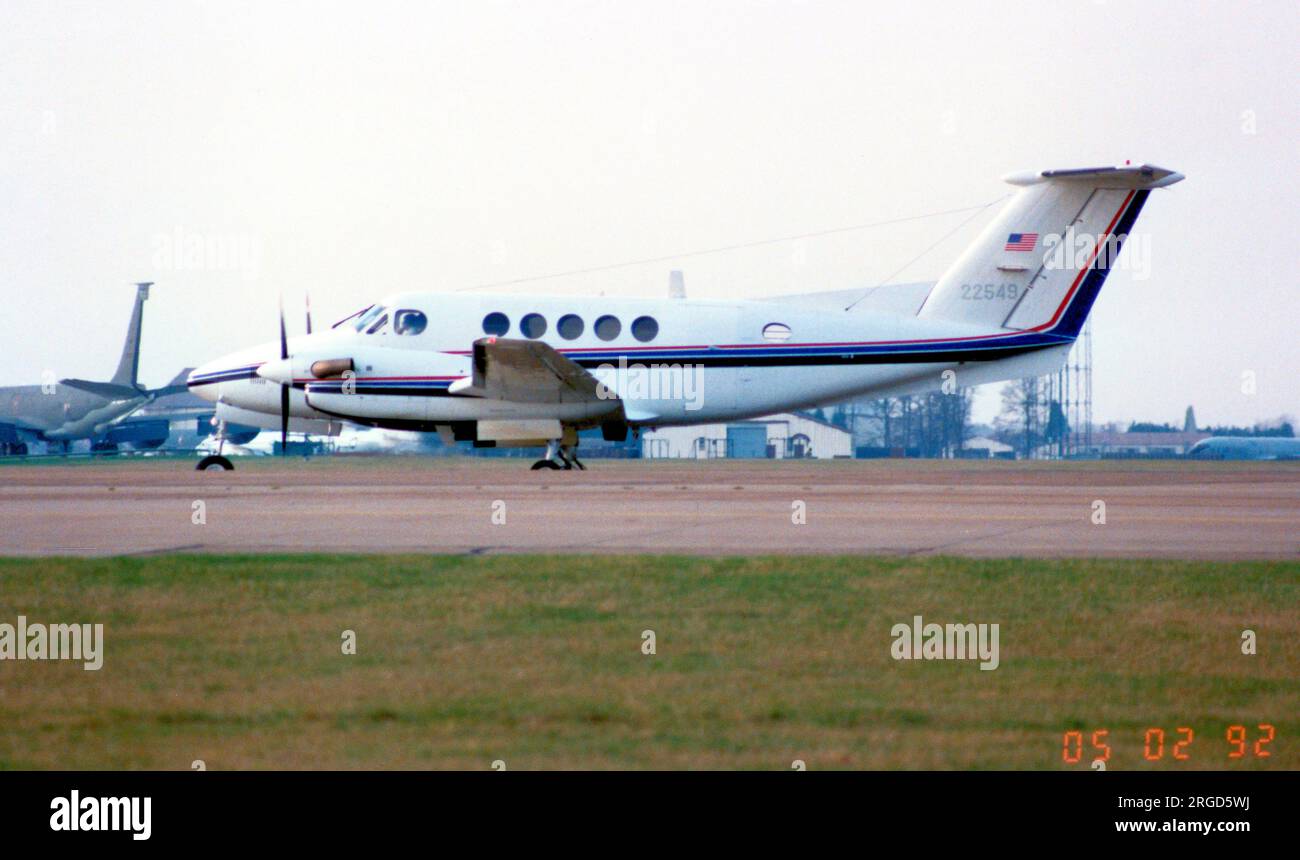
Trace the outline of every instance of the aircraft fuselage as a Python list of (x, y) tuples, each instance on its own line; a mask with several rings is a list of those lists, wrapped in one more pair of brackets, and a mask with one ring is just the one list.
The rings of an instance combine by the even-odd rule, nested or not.
[[(290, 402), (293, 417), (342, 420), (397, 429), (433, 429), (435, 425), (466, 421), (550, 418), (590, 426), (623, 408), (630, 424), (660, 426), (742, 418), (870, 395), (942, 389), (951, 370), (954, 385), (978, 384), (995, 363), (1017, 362), (1027, 374), (1044, 360), (1056, 361), (1072, 339), (1038, 332), (989, 332), (950, 322), (803, 307), (796, 302), (506, 296), (406, 293), (383, 299), (363, 326), (351, 319), (326, 332), (289, 339), (294, 381)], [(486, 336), (528, 338), (531, 333), (608, 385), (612, 396), (605, 401), (528, 402), (456, 395), (454, 384), (471, 376), (472, 342)], [(271, 342), (201, 366), (190, 376), (190, 390), (212, 401), (271, 414), (279, 411), (280, 385), (257, 372), (279, 358), (279, 343)], [(352, 358), (355, 377), (321, 380), (310, 374), (314, 362)], [(420, 332), (397, 333), (392, 317), (416, 313), (428, 321)], [(371, 327), (387, 314), (389, 321), (372, 332)]]

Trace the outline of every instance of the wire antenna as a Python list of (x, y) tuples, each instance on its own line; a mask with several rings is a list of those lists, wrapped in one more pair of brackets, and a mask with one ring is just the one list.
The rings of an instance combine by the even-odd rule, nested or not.
[(682, 253), (664, 255), (554, 273), (486, 283), (460, 288), (455, 291), (468, 291), (501, 287), (570, 276), (595, 273), (634, 266), (665, 262), (805, 239), (869, 229), (947, 215), (975, 211), (976, 215), (1003, 198), (978, 206), (964, 207), (818, 231), (721, 246)]
[(885, 278), (874, 287), (870, 288), (860, 297), (844, 308), (845, 311), (849, 311), (868, 296), (876, 289), (888, 283), (897, 276), (965, 226), (990, 207), (1008, 198), (1011, 195), (1005, 195), (979, 207), (972, 215), (965, 219), (915, 256)]

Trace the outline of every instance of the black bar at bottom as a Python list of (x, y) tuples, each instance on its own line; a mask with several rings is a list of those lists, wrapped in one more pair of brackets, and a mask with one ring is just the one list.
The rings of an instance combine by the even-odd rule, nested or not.
[[(650, 844), (789, 842), (843, 835), (866, 847), (902, 836), (926, 845), (986, 840), (985, 845), (1039, 847), (1107, 837), (1122, 840), (1189, 842), (1228, 846), (1243, 838), (1284, 838), (1294, 832), (1300, 775), (1295, 772), (1024, 773), (876, 772), (684, 773), (541, 773), (520, 771), (471, 773), (373, 772), (142, 772), (126, 773), (16, 772), (0, 774), (0, 823), (6, 837), (49, 844), (206, 847), (288, 844), (331, 848), (407, 838), (451, 848), (448, 837), (483, 839), (485, 845), (561, 843), (636, 851)], [(120, 830), (86, 831), (81, 824), (111, 825), (116, 811)], [(147, 796), (149, 839), (135, 839), (141, 832)], [(138, 798), (137, 804), (105, 802), (105, 798)], [(75, 831), (69, 817), (75, 799), (79, 814)]]

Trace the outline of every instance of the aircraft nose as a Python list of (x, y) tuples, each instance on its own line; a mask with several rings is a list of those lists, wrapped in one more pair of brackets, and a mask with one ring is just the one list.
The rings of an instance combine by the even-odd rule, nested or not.
[(247, 373), (245, 369), (240, 367), (240, 355), (230, 355), (211, 361), (192, 370), (187, 379), (187, 387), (191, 393), (211, 402), (216, 402), (223, 393), (223, 384), (234, 381)]
[(211, 380), (216, 374), (218, 362), (210, 362), (193, 369), (187, 378), (187, 388), (193, 394), (214, 403), (219, 394), (219, 382)]

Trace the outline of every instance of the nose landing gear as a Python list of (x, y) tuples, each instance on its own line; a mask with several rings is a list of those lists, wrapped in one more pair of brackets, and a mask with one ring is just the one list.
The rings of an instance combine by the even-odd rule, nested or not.
[(196, 466), (196, 470), (201, 471), (216, 470), (233, 471), (234, 467), (230, 460), (222, 455), (226, 438), (227, 425), (225, 421), (220, 421), (217, 432), (218, 448), (217, 454), (207, 456), (201, 459)]
[(200, 471), (217, 470), (231, 471), (235, 468), (229, 459), (219, 455), (210, 455), (201, 459), (196, 466), (196, 470)]

